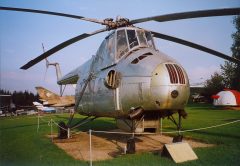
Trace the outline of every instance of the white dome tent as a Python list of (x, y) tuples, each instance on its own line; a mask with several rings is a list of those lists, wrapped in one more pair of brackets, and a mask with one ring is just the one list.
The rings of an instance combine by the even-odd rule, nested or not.
[(240, 92), (239, 92), (235, 90), (231, 90), (227, 89), (225, 90), (220, 92), (215, 95), (212, 96), (213, 100), (214, 98), (213, 105), (216, 106), (240, 106)]

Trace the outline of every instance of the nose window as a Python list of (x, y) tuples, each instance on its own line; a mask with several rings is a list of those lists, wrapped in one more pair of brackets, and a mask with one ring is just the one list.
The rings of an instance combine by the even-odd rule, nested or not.
[(181, 69), (178, 65), (174, 64), (165, 64), (166, 67), (168, 71), (170, 79), (170, 82), (173, 84), (184, 84), (186, 83), (184, 74), (182, 68)]

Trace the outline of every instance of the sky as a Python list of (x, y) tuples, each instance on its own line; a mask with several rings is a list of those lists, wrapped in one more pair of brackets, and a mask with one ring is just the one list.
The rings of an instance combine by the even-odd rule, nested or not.
[[(42, 86), (55, 92), (59, 93), (59, 88), (56, 82), (55, 68), (51, 67), (46, 72), (45, 61), (41, 62), (27, 70), (21, 70), (20, 67), (29, 61), (42, 54), (42, 42), (47, 50), (73, 37), (83, 33), (90, 32), (103, 28), (103, 26), (93, 23), (62, 17), (7, 11), (0, 11), (0, 18), (1, 22), (0, 29), (0, 88), (12, 91), (16, 90), (21, 91), (27, 90), (36, 93), (35, 86)], [(199, 10), (225, 8), (240, 7), (240, 0), (201, 0), (196, 1), (190, 0), (130, 0), (100, 0), (50, 0), (0, 0), (0, 6), (11, 7), (36, 9), (67, 13), (92, 18), (102, 19), (109, 18), (115, 18), (118, 16), (134, 19), (164, 14)], [(222, 17), (199, 18), (166, 22), (161, 23), (152, 21), (139, 24), (137, 26), (155, 31), (180, 38), (211, 48), (231, 56), (230, 48), (233, 41), (230, 35), (235, 32), (235, 28), (232, 22), (235, 16), (220, 16)], [(185, 69), (192, 84), (202, 82), (210, 78), (211, 74), (220, 71), (220, 65), (224, 64), (224, 60), (214, 56), (185, 46), (159, 39), (155, 39), (157, 48), (161, 51), (177, 60)], [(99, 46), (109, 32), (105, 32), (78, 42), (65, 48), (48, 58), (49, 62), (59, 62), (63, 75), (87, 61), (91, 56), (95, 54)], [(71, 86), (67, 86), (66, 90), (66, 94), (73, 94), (75, 89)]]

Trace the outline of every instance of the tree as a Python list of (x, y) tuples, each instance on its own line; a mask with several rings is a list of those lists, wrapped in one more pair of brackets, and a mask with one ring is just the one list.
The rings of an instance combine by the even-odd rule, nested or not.
[[(226, 87), (240, 91), (240, 64), (233, 63), (226, 60), (224, 65), (221, 65), (222, 73), (224, 79), (224, 83), (226, 86)], [(232, 57), (239, 59), (240, 59), (240, 15), (239, 15), (234, 19), (233, 24), (235, 24), (236, 30), (236, 32), (232, 34), (233, 42), (231, 49), (232, 53)]]
[(5, 105), (9, 105), (9, 101), (12, 100), (12, 102), (18, 106), (31, 106), (33, 101), (39, 101), (39, 96), (27, 91), (21, 92), (23, 91), (16, 92), (18, 91), (15, 91), (12, 93), (8, 91), (1, 89), (0, 90), (0, 94), (1, 94), (5, 95), (3, 94), (11, 95), (11, 97), (5, 102), (3, 98), (0, 99), (0, 106)]
[(210, 101), (212, 101), (211, 96), (218, 93), (218, 92), (223, 90), (225, 87), (224, 83), (223, 79), (224, 80), (223, 76), (216, 72), (212, 75), (211, 74), (211, 78), (207, 80), (206, 81), (204, 84), (204, 96)]

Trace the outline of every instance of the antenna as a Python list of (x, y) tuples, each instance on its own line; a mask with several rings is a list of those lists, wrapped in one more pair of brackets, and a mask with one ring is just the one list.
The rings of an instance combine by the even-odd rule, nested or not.
[[(47, 58), (45, 58), (46, 62), (46, 68), (44, 76), (44, 82), (46, 79), (47, 71), (49, 64), (49, 60), (48, 62)], [(44, 54), (45, 52), (44, 44), (42, 42), (42, 48)]]

